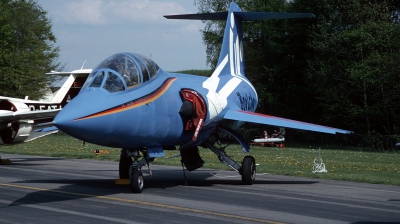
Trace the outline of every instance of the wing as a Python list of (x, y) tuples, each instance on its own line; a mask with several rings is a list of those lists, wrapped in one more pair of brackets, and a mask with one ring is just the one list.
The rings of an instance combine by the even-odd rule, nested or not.
[(236, 120), (237, 121), (242, 121), (261, 124), (290, 128), (327, 133), (334, 134), (338, 133), (347, 134), (353, 133), (351, 131), (345, 130), (324, 126), (309, 123), (293, 120), (263, 114), (246, 111), (240, 110), (230, 110), (225, 114), (224, 119)]
[(15, 102), (30, 103), (46, 103), (41, 101), (31, 100), (23, 99), (10, 97), (0, 96), (0, 101), (3, 100), (5, 100)]
[[(28, 142), (51, 134), (56, 133), (59, 131), (57, 127), (53, 126), (42, 128), (42, 126), (34, 126), (33, 129), (34, 131), (31, 132), (29, 136), (24, 142)], [(50, 121), (49, 125), (53, 125), (55, 123), (51, 122)]]
[(56, 116), (61, 109), (55, 109), (53, 110), (46, 110), (34, 111), (16, 112), (12, 112), (0, 113), (0, 123), (16, 121), (17, 120), (37, 120), (53, 118)]

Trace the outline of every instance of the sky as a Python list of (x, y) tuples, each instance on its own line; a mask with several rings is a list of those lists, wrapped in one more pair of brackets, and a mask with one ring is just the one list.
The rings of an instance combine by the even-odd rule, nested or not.
[(57, 39), (55, 45), (60, 48), (59, 62), (66, 67), (62, 71), (70, 71), (80, 69), (84, 63), (83, 69), (89, 69), (98, 65), (101, 61), (114, 54), (122, 52), (131, 52), (138, 53), (151, 58), (165, 71), (177, 71), (193, 69), (208, 69), (206, 61), (206, 48), (202, 40), (201, 29), (205, 26), (201, 21), (181, 20), (170, 20), (163, 17), (165, 15), (198, 13), (193, 0), (60, 0), (37, 0), (38, 4), (47, 12), (52, 25), (52, 30)]

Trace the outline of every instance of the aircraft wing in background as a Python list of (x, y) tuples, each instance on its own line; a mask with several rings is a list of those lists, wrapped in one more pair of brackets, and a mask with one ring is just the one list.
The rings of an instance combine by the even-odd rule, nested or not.
[(10, 112), (0, 111), (0, 145), (5, 144), (9, 144), (23, 142), (27, 142), (44, 136), (58, 132), (58, 129), (50, 128), (45, 128), (54, 124), (51, 122), (47, 122), (48, 126), (41, 122), (46, 122), (47, 120), (52, 119), (56, 116), (61, 109), (52, 109), (54, 110), (30, 111), (14, 112)]
[(0, 123), (7, 122), (12, 122), (18, 120), (36, 120), (54, 118), (58, 113), (61, 109), (54, 109), (52, 110), (30, 111), (16, 112), (10, 112), (0, 113)]
[(289, 128), (305, 130), (333, 134), (339, 133), (346, 134), (350, 134), (353, 132), (346, 130), (340, 129), (308, 123), (274, 116), (257, 113), (247, 111), (239, 110), (230, 110), (224, 115), (224, 119), (228, 119), (232, 120), (249, 122), (253, 123), (269, 125), (273, 126)]

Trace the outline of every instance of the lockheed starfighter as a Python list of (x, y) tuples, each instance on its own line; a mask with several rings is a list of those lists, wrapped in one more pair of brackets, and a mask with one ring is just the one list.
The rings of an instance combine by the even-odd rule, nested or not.
[(199, 153), (199, 147), (209, 148), (224, 163), (240, 174), (243, 184), (252, 185), (255, 179), (256, 171), (255, 157), (245, 156), (241, 162), (237, 162), (225, 152), (220, 140), (223, 136), (229, 136), (237, 141), (245, 153), (249, 152), (249, 143), (236, 131), (243, 123), (248, 122), (327, 133), (350, 133), (350, 131), (276, 117), (254, 112), (259, 104), (256, 90), (245, 74), (242, 21), (248, 21), (314, 17), (311, 13), (242, 12), (237, 4), (232, 2), (228, 12), (205, 13), (164, 16), (169, 19), (227, 20), (218, 62), (215, 70), (210, 77), (173, 73), (166, 72), (150, 59), (140, 54), (127, 52), (114, 54), (98, 64), (91, 72), (78, 95), (63, 108), (54, 119), (55, 125), (64, 132), (83, 141), (105, 146), (121, 148), (119, 167), (120, 179), (129, 179), (129, 185), (133, 193), (141, 193), (144, 187), (144, 178), (140, 168), (151, 163), (155, 158), (165, 156), (164, 150), (173, 150), (178, 148), (182, 162), (189, 172), (202, 167), (204, 162)]

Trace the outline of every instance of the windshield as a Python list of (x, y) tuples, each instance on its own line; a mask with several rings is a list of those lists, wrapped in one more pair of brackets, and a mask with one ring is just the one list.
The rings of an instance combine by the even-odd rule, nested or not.
[(93, 81), (90, 85), (89, 87), (102, 87), (111, 93), (116, 92), (122, 91), (126, 90), (124, 84), (119, 76), (111, 71), (109, 70), (103, 69), (98, 71), (98, 73), (94, 76), (94, 80)]

